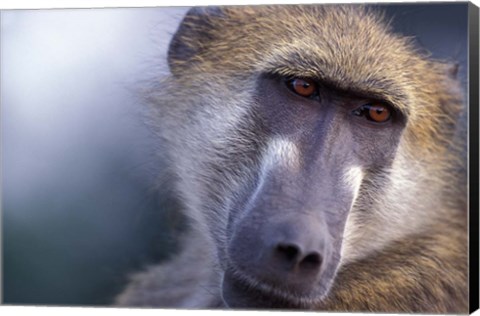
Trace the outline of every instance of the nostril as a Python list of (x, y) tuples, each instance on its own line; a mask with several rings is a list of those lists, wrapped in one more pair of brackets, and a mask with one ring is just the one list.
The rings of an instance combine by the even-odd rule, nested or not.
[(302, 273), (302, 272), (309, 273), (318, 272), (322, 264), (323, 259), (321, 255), (317, 251), (312, 251), (305, 255), (304, 254), (299, 246), (295, 244), (278, 244), (275, 249), (276, 259), (277, 263), (287, 264), (288, 269), (292, 269)]
[(300, 250), (297, 246), (293, 245), (281, 244), (277, 246), (276, 251), (277, 253), (281, 255), (290, 262), (295, 261), (300, 254)]
[(319, 254), (315, 252), (311, 253), (306, 256), (300, 261), (299, 266), (302, 269), (306, 269), (310, 270), (317, 269), (321, 266), (322, 262), (322, 258), (320, 254)]

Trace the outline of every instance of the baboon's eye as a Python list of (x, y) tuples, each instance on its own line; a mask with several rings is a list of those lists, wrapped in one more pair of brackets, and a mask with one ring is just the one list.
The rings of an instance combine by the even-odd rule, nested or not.
[(369, 120), (378, 123), (383, 123), (388, 121), (391, 117), (392, 112), (389, 106), (385, 104), (381, 103), (370, 103), (361, 106), (361, 107), (353, 111), (353, 114), (359, 116), (365, 116)]
[(287, 85), (292, 91), (301, 96), (306, 97), (310, 97), (314, 96), (317, 91), (317, 85), (314, 80), (306, 78), (306, 79), (299, 78), (295, 78), (287, 81)]

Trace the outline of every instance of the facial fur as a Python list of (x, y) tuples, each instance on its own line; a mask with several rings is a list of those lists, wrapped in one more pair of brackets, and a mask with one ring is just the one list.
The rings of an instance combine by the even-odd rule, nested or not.
[[(177, 176), (176, 189), (196, 230), (205, 235), (214, 250), (213, 266), (220, 271), (223, 300), (227, 306), (242, 308), (329, 308), (329, 298), (341, 293), (336, 284), (354, 265), (421, 231), (435, 230), (443, 217), (456, 218), (463, 224), (463, 216), (452, 215), (445, 207), (458, 192), (446, 183), (458, 180), (449, 172), (456, 158), (452, 153), (454, 125), (462, 104), (457, 83), (448, 73), (449, 66), (429, 59), (417, 51), (412, 41), (393, 33), (379, 13), (358, 5), (278, 6), (195, 8), (188, 13), (173, 39), (169, 51), (170, 76), (153, 85), (147, 97), (153, 108), (173, 173)], [(315, 93), (305, 97), (291, 89), (293, 79), (308, 79), (315, 84)], [(379, 104), (391, 112), (388, 120), (380, 123), (373, 121), (367, 112), (371, 104)]]

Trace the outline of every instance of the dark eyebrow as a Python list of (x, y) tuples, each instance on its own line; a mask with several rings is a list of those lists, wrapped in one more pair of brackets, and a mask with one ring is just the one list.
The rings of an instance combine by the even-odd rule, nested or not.
[(365, 98), (374, 99), (385, 102), (406, 115), (409, 113), (408, 100), (408, 96), (393, 78), (379, 77), (372, 76), (365, 80), (357, 81), (340, 74), (331, 74), (322, 71), (322, 66), (318, 63), (313, 63), (303, 57), (303, 59), (289, 61), (284, 64), (270, 64), (264, 71), (269, 74), (276, 76), (288, 78), (296, 77), (313, 79), (322, 85), (336, 90), (345, 94), (357, 96)]

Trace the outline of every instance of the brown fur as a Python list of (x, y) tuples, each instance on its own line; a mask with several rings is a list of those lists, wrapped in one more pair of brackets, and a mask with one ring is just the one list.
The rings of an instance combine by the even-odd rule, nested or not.
[(465, 224), (462, 218), (457, 224), (451, 218), (446, 225), (439, 224), (436, 230), (428, 230), (415, 236), (394, 243), (379, 253), (344, 267), (338, 275), (330, 295), (326, 301), (318, 306), (318, 310), (353, 311), (408, 312), (429, 313), (467, 313), (468, 309), (467, 264), (467, 241), (465, 235)]
[[(466, 181), (458, 172), (462, 165), (454, 136), (456, 120), (462, 108), (462, 99), (457, 81), (449, 75), (449, 65), (431, 60), (417, 50), (411, 40), (393, 33), (380, 15), (360, 6), (327, 6), (284, 6), (228, 7), (186, 17), (172, 45), (184, 45), (188, 48), (183, 55), (170, 55), (170, 65), (173, 76), (154, 86), (148, 97), (162, 118), (161, 137), (180, 155), (214, 156), (212, 151), (189, 153), (194, 147), (195, 129), (199, 137), (209, 138), (209, 132), (202, 130), (202, 122), (193, 120), (186, 114), (194, 98), (207, 103), (209, 96), (202, 95), (206, 89), (224, 96), (225, 103), (248, 94), (256, 74), (267, 71), (282, 75), (320, 78), (341, 91), (358, 92), (388, 100), (409, 117), (399, 147), (397, 160), (391, 175), (367, 177), (360, 186), (366, 200), (360, 199), (347, 227), (346, 257), (326, 300), (309, 307), (320, 310), (345, 311), (462, 313), (468, 312), (467, 257)], [(121, 305), (138, 305), (192, 307), (215, 307), (221, 304), (219, 287), (222, 272), (219, 263), (211, 259), (214, 254), (212, 240), (195, 237), (185, 242), (185, 248), (177, 257), (159, 267), (153, 267), (135, 277), (127, 289), (116, 301)], [(372, 202), (367, 201), (376, 191), (381, 195)], [(177, 133), (191, 137), (181, 141)], [(395, 92), (385, 96), (387, 88)], [(205, 246), (199, 249), (198, 240)], [(200, 163), (191, 168), (202, 168)], [(385, 226), (391, 231), (380, 231)], [(159, 89), (170, 92), (160, 94)], [(224, 192), (222, 186), (216, 191)]]

